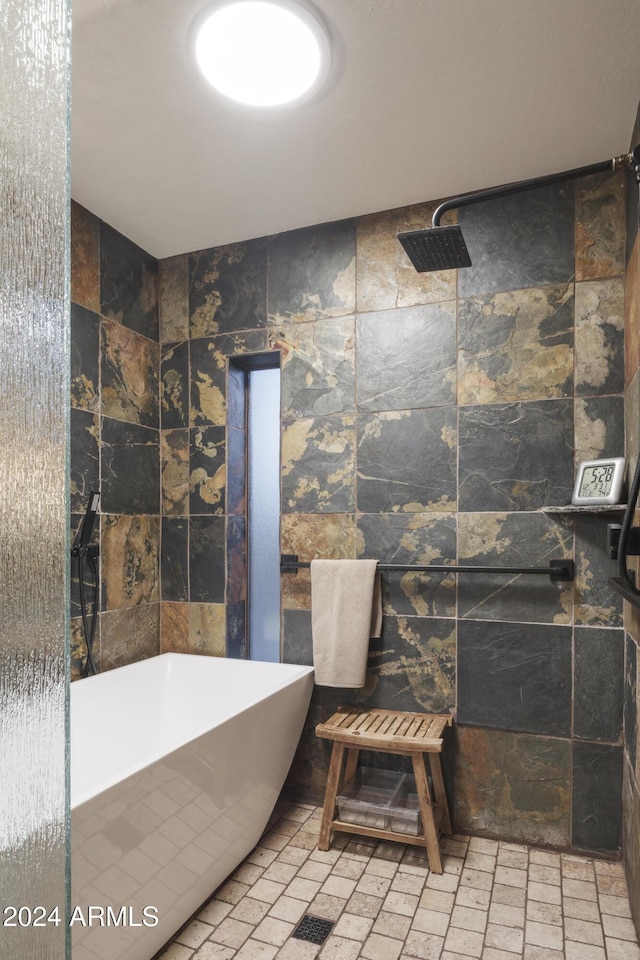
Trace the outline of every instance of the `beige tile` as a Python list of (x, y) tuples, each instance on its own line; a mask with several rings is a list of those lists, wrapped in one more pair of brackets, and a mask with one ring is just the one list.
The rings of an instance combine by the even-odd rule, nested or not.
[(254, 864), (246, 862), (232, 875), (232, 880), (248, 884), (252, 884), (256, 882), (263, 873), (263, 868)]
[(266, 848), (278, 851), (282, 850), (291, 839), (288, 835), (278, 833), (274, 831), (272, 831), (261, 838), (261, 845)]
[(360, 947), (359, 943), (353, 940), (345, 939), (335, 935), (330, 935), (321, 950), (320, 957), (324, 960), (355, 960), (358, 955)]
[(602, 929), (600, 923), (567, 917), (565, 920), (565, 936), (567, 940), (596, 945), (600, 946), (604, 946), (604, 941)]
[(370, 932), (374, 922), (372, 918), (359, 916), (346, 912), (341, 915), (333, 931), (335, 935), (355, 940), (362, 942), (366, 939)]
[(568, 879), (563, 879), (562, 888), (563, 895), (567, 897), (592, 901), (597, 901), (596, 887), (595, 884), (580, 880)]
[(310, 852), (308, 856), (310, 860), (315, 861), (334, 864), (343, 857), (343, 852), (342, 848), (338, 847), (338, 843), (334, 839), (333, 846), (329, 851), (321, 851), (317, 849)]
[(492, 901), (511, 905), (524, 907), (526, 900), (526, 890), (521, 888), (511, 887), (499, 884), (494, 884), (491, 894)]
[(285, 942), (294, 930), (295, 926), (293, 923), (281, 920), (271, 916), (267, 916), (262, 921), (255, 929), (252, 935), (253, 938), (278, 947), (283, 946)]
[(471, 837), (468, 842), (468, 850), (471, 852), (476, 852), (488, 855), (495, 858), (498, 852), (499, 846), (499, 841), (489, 839), (480, 837)]
[(601, 894), (624, 897), (628, 896), (627, 886), (623, 877), (611, 877), (604, 875), (597, 875), (596, 879), (598, 891)]
[(449, 914), (452, 912), (455, 898), (453, 893), (425, 888), (419, 900), (419, 907)]
[[(205, 941), (193, 956), (193, 960), (231, 960), (236, 954), (236, 949), (210, 941)], [(174, 960), (163, 953), (162, 960)], [(183, 960), (176, 956), (175, 960)]]
[(467, 850), (467, 844), (447, 837), (440, 842), (441, 853), (457, 857), (464, 858)]
[(525, 944), (523, 960), (564, 960), (564, 955), (562, 950), (558, 951), (548, 948), (529, 944)]
[(433, 910), (418, 908), (412, 923), (412, 929), (423, 932), (433, 934), (444, 937), (449, 925), (449, 914)]
[(277, 956), (278, 960), (314, 960), (320, 950), (320, 945), (316, 945), (311, 943), (292, 938), (279, 950)]
[(396, 913), (408, 917), (412, 917), (416, 910), (419, 900), (418, 896), (391, 890), (384, 899), (384, 910), (392, 913)]
[(376, 846), (374, 854), (374, 859), (383, 859), (391, 862), (395, 861), (398, 864), (402, 859), (404, 854), (403, 845), (389, 841), (380, 841)]
[(595, 873), (600, 876), (606, 876), (624, 879), (625, 877), (624, 864), (620, 861), (613, 862), (596, 860), (594, 864)]
[(251, 898), (272, 904), (282, 895), (286, 888), (285, 884), (261, 878), (251, 888)]
[(527, 901), (526, 913), (527, 919), (534, 921), (561, 926), (563, 925), (563, 915), (561, 906), (532, 900)]
[(199, 919), (214, 926), (221, 922), (234, 908), (232, 904), (220, 901), (216, 898), (208, 903), (198, 914)]
[[(293, 898), (310, 902), (319, 891), (322, 885), (319, 881), (309, 880), (297, 877), (283, 890), (279, 890), (279, 894), (283, 892), (288, 896)], [(257, 887), (260, 883), (266, 881), (259, 881)]]
[(397, 861), (388, 860), (377, 857), (373, 857), (365, 865), (364, 872), (375, 876), (391, 879), (396, 875), (399, 865)]
[(611, 916), (626, 917), (630, 917), (631, 915), (628, 899), (626, 898), (614, 896), (609, 896), (602, 894), (599, 898), (600, 907), (602, 914), (606, 914)]
[(525, 935), (526, 942), (530, 944), (562, 951), (563, 945), (563, 936), (562, 929), (553, 925), (529, 920), (526, 922)]
[(523, 931), (515, 928), (490, 923), (487, 927), (485, 938), (486, 945), (510, 952), (521, 953), (523, 946)]
[[(482, 954), (482, 960), (515, 960), (514, 954), (494, 947), (486, 946), (485, 947)], [(559, 960), (564, 960), (561, 956)]]
[(381, 877), (365, 872), (357, 883), (355, 889), (357, 892), (382, 898), (387, 894), (391, 884), (391, 879), (387, 877)]
[(529, 867), (529, 881), (544, 883), (556, 886), (560, 886), (561, 882), (561, 871), (557, 868), (540, 864), (532, 863)]
[[(287, 863), (297, 866), (302, 866), (309, 856), (309, 852), (305, 849), (294, 847), (287, 847), (277, 855), (277, 861)], [(314, 859), (314, 853), (312, 853), (309, 859)]]
[[(172, 943), (162, 954), (160, 960), (190, 960), (194, 955), (192, 950), (178, 943)], [(233, 952), (232, 950), (229, 955), (232, 956)]]
[(606, 960), (605, 950), (601, 947), (577, 942), (565, 941), (565, 952), (566, 960)]
[(629, 941), (620, 939), (606, 937), (606, 948), (607, 960), (640, 960), (640, 949), (637, 944), (630, 943)]
[(278, 919), (290, 922), (294, 924), (298, 922), (306, 911), (308, 905), (305, 902), (283, 895), (269, 908), (269, 915)]
[(588, 861), (576, 861), (564, 858), (562, 859), (562, 875), (568, 879), (575, 879), (589, 882), (593, 882), (594, 878), (594, 867), (592, 862)]
[(199, 920), (193, 920), (185, 929), (180, 932), (176, 938), (177, 942), (189, 948), (194, 949), (200, 946), (214, 930), (212, 926)]
[[(289, 864), (276, 860), (263, 872), (263, 878), (267, 880), (272, 880), (281, 883), (288, 884), (296, 874), (298, 869), (295, 865)], [(303, 870), (307, 867), (307, 863), (300, 869)], [(320, 867), (324, 865), (315, 864)]]
[(477, 908), (477, 909), (488, 910), (490, 902), (490, 892), (486, 890), (480, 890), (476, 888), (465, 886), (460, 886), (455, 897), (455, 903), (458, 905)]
[(632, 920), (625, 917), (602, 915), (602, 924), (605, 935), (612, 938), (637, 942), (636, 932)]
[(527, 887), (527, 894), (529, 899), (547, 903), (559, 905), (561, 902), (561, 888), (547, 883), (530, 882)]
[(361, 956), (370, 960), (398, 960), (403, 947), (403, 941), (373, 933), (371, 933), (363, 946)]
[(564, 896), (563, 901), (563, 909), (565, 916), (575, 918), (599, 922), (600, 916), (596, 902), (576, 899)]
[(491, 905), (489, 913), (489, 921), (494, 924), (499, 924), (504, 926), (524, 928), (525, 916), (525, 908), (504, 904), (494, 902)]
[(496, 864), (496, 860), (495, 856), (489, 856), (483, 853), (469, 851), (465, 860), (465, 866), (470, 869), (479, 870), (491, 873), (495, 870)]
[[(305, 863), (299, 868), (297, 874), (300, 878), (324, 882), (332, 873), (332, 865), (329, 863), (323, 863), (309, 859), (307, 859)], [(293, 877), (289, 877), (289, 882)], [(283, 865), (286, 866), (293, 866), (291, 865)]]
[(357, 880), (331, 875), (325, 881), (321, 888), (321, 892), (333, 896), (342, 898), (346, 900), (350, 897), (356, 888)]
[(422, 877), (409, 873), (398, 871), (392, 880), (391, 885), (391, 890), (419, 896), (422, 892), (424, 885), (424, 880)]
[(525, 888), (527, 884), (527, 874), (526, 870), (500, 866), (496, 866), (495, 882), (503, 885), (521, 888)]
[(332, 868), (332, 872), (334, 876), (339, 876), (357, 880), (360, 878), (365, 868), (365, 863), (351, 859), (341, 857)]
[(310, 904), (309, 911), (312, 915), (321, 917), (329, 920), (336, 921), (343, 911), (345, 907), (346, 903), (345, 899), (325, 894), (321, 892), (314, 899)]
[(497, 863), (503, 866), (526, 870), (528, 866), (528, 857), (527, 853), (501, 848), (498, 853)]
[(222, 922), (214, 931), (211, 936), (211, 940), (236, 949), (242, 946), (246, 939), (252, 934), (254, 929), (253, 925), (227, 917)]
[(561, 864), (560, 854), (545, 851), (532, 849), (529, 853), (529, 859), (530, 863), (534, 863), (552, 867), (559, 868)]
[(483, 943), (483, 934), (459, 928), (450, 927), (444, 942), (445, 949), (454, 953), (458, 953), (465, 957), (472, 958), (480, 958), (482, 953)]
[(346, 908), (349, 913), (356, 914), (365, 917), (377, 917), (382, 907), (382, 899), (368, 894), (364, 894), (356, 892), (349, 900)]
[(235, 960), (273, 960), (279, 948), (273, 945), (249, 938), (235, 956)]
[(230, 915), (233, 919), (239, 920), (256, 925), (261, 922), (264, 917), (269, 912), (270, 904), (263, 901), (256, 900), (249, 897), (244, 897), (233, 909)]
[[(464, 868), (460, 878), (460, 884), (463, 885), (485, 890), (491, 890), (494, 880), (493, 875), (485, 872)], [(429, 885), (429, 879), (426, 884)]]
[[(409, 916), (404, 916), (398, 913), (390, 913), (383, 910), (378, 917), (372, 929), (372, 933), (377, 933), (401, 940), (405, 939), (412, 924), (412, 920)], [(442, 913), (434, 915), (442, 917)], [(414, 927), (417, 928), (414, 922)]]
[(239, 883), (234, 880), (230, 880), (217, 892), (216, 897), (218, 900), (232, 904), (236, 904), (251, 889), (250, 885), (243, 883)]
[(287, 809), (287, 819), (295, 821), (303, 824), (314, 812), (316, 808), (312, 805), (306, 804), (295, 804)]
[(302, 829), (290, 839), (290, 845), (299, 848), (303, 848), (311, 852), (317, 847), (319, 831), (309, 832), (303, 829)]
[(451, 925), (459, 928), (476, 932), (483, 933), (487, 924), (487, 914), (485, 911), (460, 905), (456, 905), (453, 910), (451, 917)]
[(278, 852), (273, 850), (258, 846), (248, 855), (246, 862), (267, 868), (278, 856)]
[(420, 958), (420, 960), (443, 960), (444, 956), (442, 952), (444, 943), (444, 938), (439, 936), (411, 931), (406, 940), (403, 951), (402, 957)]

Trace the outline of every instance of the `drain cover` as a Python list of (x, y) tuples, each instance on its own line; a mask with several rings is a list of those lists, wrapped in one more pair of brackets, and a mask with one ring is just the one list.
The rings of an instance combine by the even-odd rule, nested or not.
[(323, 944), (334, 926), (334, 923), (325, 919), (319, 918), (309, 915), (305, 915), (300, 922), (294, 931), (292, 937), (318, 945)]

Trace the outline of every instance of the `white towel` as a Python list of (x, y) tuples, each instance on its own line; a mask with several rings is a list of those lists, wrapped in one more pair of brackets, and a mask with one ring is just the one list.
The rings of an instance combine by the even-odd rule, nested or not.
[(369, 638), (381, 636), (382, 611), (380, 577), (376, 560), (313, 560), (311, 564), (311, 583), (313, 654), (316, 684), (331, 687), (361, 687), (365, 686)]

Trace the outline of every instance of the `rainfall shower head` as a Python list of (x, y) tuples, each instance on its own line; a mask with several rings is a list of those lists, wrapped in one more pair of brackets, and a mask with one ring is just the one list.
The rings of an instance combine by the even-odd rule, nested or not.
[(398, 234), (398, 238), (409, 257), (417, 272), (423, 272), (453, 269), (471, 266), (471, 261), (461, 229), (457, 224), (450, 226), (436, 226), (432, 228)]
[(446, 211), (552, 184), (593, 174), (633, 166), (636, 182), (640, 183), (640, 145), (631, 153), (599, 163), (551, 175), (513, 183), (451, 198), (440, 205), (434, 213), (431, 228), (397, 234), (398, 238), (418, 272), (438, 271), (471, 266), (471, 259), (459, 225), (441, 226), (440, 219)]

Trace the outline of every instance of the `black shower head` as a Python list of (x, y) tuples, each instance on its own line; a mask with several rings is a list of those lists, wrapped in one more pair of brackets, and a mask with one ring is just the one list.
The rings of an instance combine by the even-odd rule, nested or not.
[(436, 226), (422, 230), (400, 233), (398, 237), (415, 268), (419, 272), (435, 271), (453, 269), (470, 266), (471, 262), (461, 229), (457, 224), (449, 226)]

